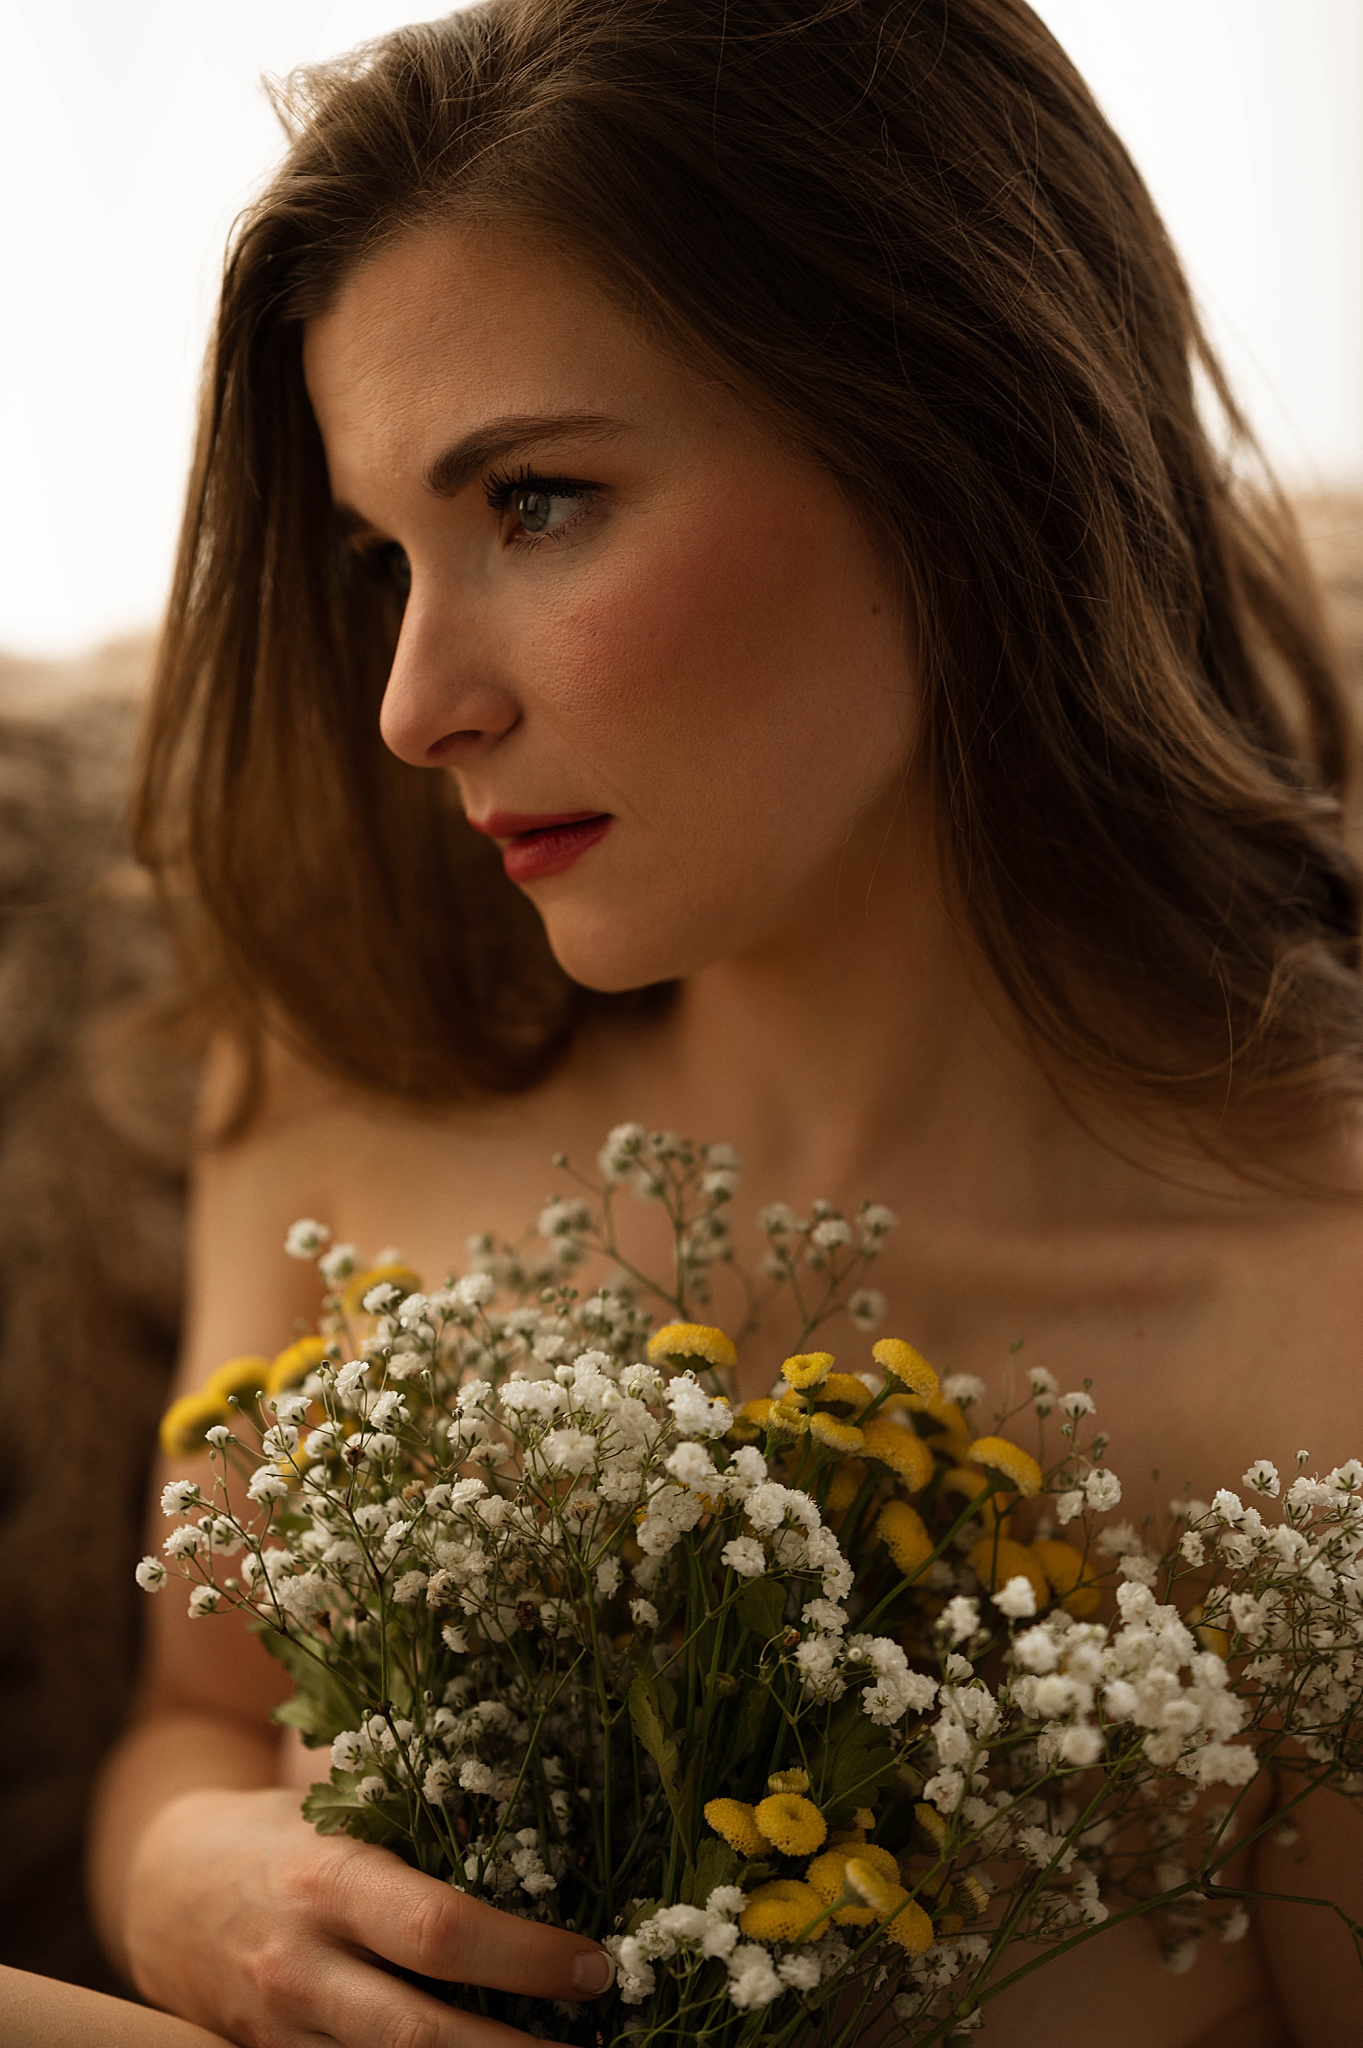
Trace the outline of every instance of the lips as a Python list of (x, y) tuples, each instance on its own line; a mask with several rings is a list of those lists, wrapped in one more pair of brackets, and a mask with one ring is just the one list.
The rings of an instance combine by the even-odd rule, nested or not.
[(504, 870), (510, 880), (519, 884), (560, 874), (607, 834), (615, 821), (611, 814), (579, 812), (549, 816), (506, 813), (493, 813), (481, 820), (469, 820), (477, 831), (502, 843)]

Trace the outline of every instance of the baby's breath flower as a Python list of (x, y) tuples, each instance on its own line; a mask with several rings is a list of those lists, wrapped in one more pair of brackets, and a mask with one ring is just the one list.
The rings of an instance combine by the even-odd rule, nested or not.
[(1076, 1422), (1086, 1415), (1093, 1414), (1096, 1410), (1096, 1405), (1092, 1397), (1086, 1391), (1076, 1390), (1064, 1394), (1060, 1400), (1061, 1410), (1071, 1422)]
[(1276, 1467), (1268, 1459), (1259, 1459), (1242, 1476), (1242, 1483), (1253, 1492), (1272, 1497), (1278, 1495), (1280, 1488), (1280, 1478)]
[(1024, 1618), (1035, 1614), (1037, 1610), (1037, 1594), (1031, 1578), (1025, 1574), (1018, 1574), (1008, 1580), (993, 1596), (994, 1603), (1008, 1618)]
[(168, 1575), (165, 1565), (153, 1556), (145, 1556), (135, 1568), (135, 1578), (138, 1585), (143, 1591), (156, 1592), (162, 1589), (166, 1584)]
[(887, 1297), (880, 1291), (872, 1288), (860, 1288), (853, 1291), (847, 1299), (847, 1313), (856, 1328), (860, 1331), (868, 1334), (876, 1329), (883, 1321), (888, 1309)]
[(963, 1410), (984, 1399), (986, 1391), (985, 1384), (978, 1376), (967, 1373), (955, 1373), (942, 1380), (941, 1390), (944, 1398), (956, 1402)]
[(301, 1260), (313, 1260), (330, 1242), (331, 1233), (328, 1227), (314, 1219), (304, 1218), (296, 1221), (289, 1228), (284, 1243), (284, 1250), (289, 1257)]

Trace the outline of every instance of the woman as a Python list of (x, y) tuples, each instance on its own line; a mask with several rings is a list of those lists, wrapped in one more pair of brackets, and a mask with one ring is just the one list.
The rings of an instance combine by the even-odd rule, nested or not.
[[(273, 1350), (315, 1305), (277, 1250), (298, 1213), (443, 1272), (470, 1230), (517, 1228), (560, 1147), (582, 1158), (625, 1116), (736, 1142), (747, 1199), (884, 1199), (905, 1219), (881, 1270), (899, 1321), (943, 1368), (995, 1378), (1013, 1338), (1063, 1377), (1094, 1376), (1135, 1514), (1236, 1477), (1256, 1455), (1344, 1457), (1361, 1296), (1359, 876), (1343, 840), (1346, 724), (1309, 586), (1282, 513), (1243, 491), (1197, 414), (1195, 377), (1245, 440), (1148, 194), (1061, 52), (1020, 0), (494, 0), (311, 75), (289, 101), (293, 153), (241, 229), (228, 269), (198, 461), (150, 731), (138, 831), (224, 1026), (205, 1111), (186, 1387), (230, 1353)], [(560, 1997), (589, 1996), (606, 1970), (592, 1944), (475, 1906), (362, 1844), (317, 1838), (296, 1814), (308, 1764), (276, 1749), (274, 1667), (227, 1622), (198, 1630), (161, 1601), (141, 1709), (106, 1777), (95, 1854), (95, 1892), (110, 1946), (149, 1999), (245, 2043), (492, 2043), (510, 2030), (444, 2008), (392, 1969)], [(1176, 1979), (1139, 1922), (1041, 1973), (990, 2010), (991, 2040), (1131, 2046), (1304, 2041), (1359, 2010), (1350, 1944), (1329, 1916), (1282, 1904)], [(1259, 1886), (1360, 1904), (1353, 1811), (1322, 1797), (1295, 1847), (1256, 1852)], [(781, 1353), (769, 1330), (744, 1393), (762, 1390)]]

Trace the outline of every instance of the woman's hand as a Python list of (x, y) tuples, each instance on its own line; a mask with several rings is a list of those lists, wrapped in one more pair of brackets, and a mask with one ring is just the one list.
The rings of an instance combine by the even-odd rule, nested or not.
[(601, 1994), (611, 1982), (611, 1960), (599, 1946), (583, 1937), (508, 1915), (415, 1871), (386, 1851), (339, 1836), (322, 1838), (301, 1818), (296, 1791), (215, 1789), (185, 1793), (160, 1809), (142, 1833), (130, 1866), (123, 1933), (131, 1974), (144, 1998), (255, 2048), (528, 2048), (529, 2037), (490, 2019), (450, 2009), (386, 1972), (385, 1963), (429, 1977), (552, 1999), (582, 1999)]

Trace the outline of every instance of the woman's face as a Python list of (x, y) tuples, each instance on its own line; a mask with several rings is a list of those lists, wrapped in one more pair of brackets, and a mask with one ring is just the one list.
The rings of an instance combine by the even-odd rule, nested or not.
[(746, 407), (647, 340), (577, 266), (530, 238), (443, 227), (410, 233), (361, 266), (306, 334), (305, 369), (337, 499), (361, 549), (377, 551), (411, 587), (380, 720), (384, 740), (403, 760), (453, 774), (470, 821), (502, 843), (508, 873), (536, 902), (559, 962), (577, 981), (606, 991), (638, 986), (764, 949), (810, 918), (858, 850), (879, 861), (900, 820), (915, 706), (905, 627), (893, 575), (832, 478), (771, 434)]

